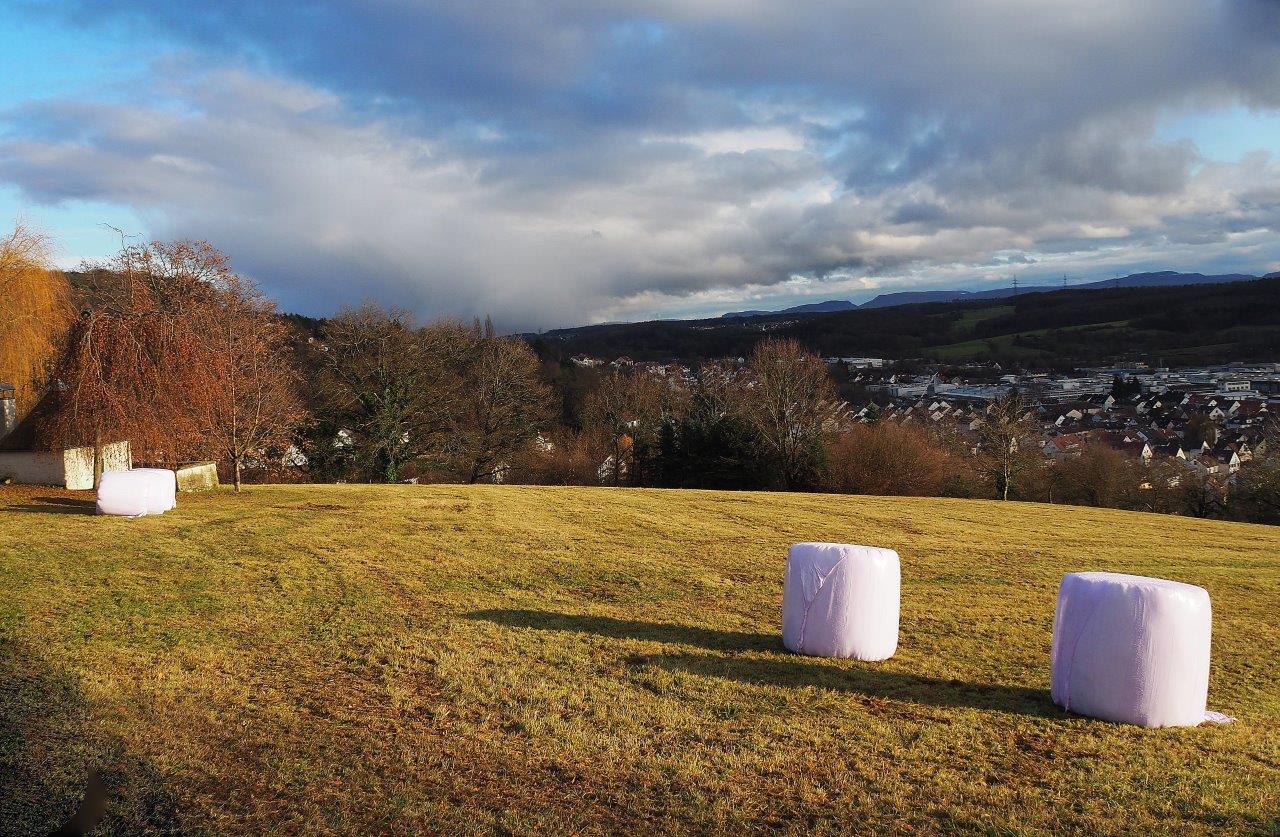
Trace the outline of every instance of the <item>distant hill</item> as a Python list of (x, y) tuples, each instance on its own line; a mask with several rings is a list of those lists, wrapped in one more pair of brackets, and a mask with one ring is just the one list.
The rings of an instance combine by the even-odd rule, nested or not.
[(824, 356), (865, 356), (945, 362), (991, 361), (1043, 368), (1098, 364), (1121, 360), (1189, 364), (1237, 361), (1280, 361), (1280, 278), (1192, 283), (1187, 274), (1164, 273), (1122, 278), (1119, 285), (1020, 292), (1016, 297), (966, 294), (956, 300), (879, 306), (810, 314), (780, 313), (749, 317), (602, 325), (551, 331), (530, 339), (551, 355), (585, 354), (608, 359), (625, 355), (637, 360), (686, 360), (746, 356), (763, 336), (792, 337)]
[(1208, 275), (1197, 273), (1183, 273), (1172, 271), (1161, 271), (1132, 274), (1113, 280), (1104, 280), (1073, 286), (1079, 288), (1148, 287), (1165, 287), (1201, 284), (1215, 284), (1254, 280), (1260, 277), (1247, 274), (1228, 274)]
[(770, 311), (752, 310), (722, 314), (722, 318), (735, 318), (761, 316), (775, 314), (789, 314), (822, 313), (856, 309), (859, 305), (847, 300), (831, 300), (822, 302), (799, 305), (777, 311)]
[(969, 291), (957, 290), (942, 290), (938, 291), (912, 291), (881, 294), (858, 307), (868, 309), (890, 307), (901, 305), (916, 304), (935, 302), (950, 302), (963, 297), (971, 295)]
[[(1000, 299), (1022, 294), (1055, 291), (1063, 289), (1055, 285), (1033, 285), (1016, 288), (1004, 287), (979, 291), (955, 290), (906, 291), (881, 294), (860, 305), (838, 300), (803, 305), (777, 311), (755, 310), (727, 313), (723, 318), (757, 317), (778, 314), (819, 313), (857, 308), (870, 309), (936, 302), (950, 302), (958, 300)], [(1119, 287), (1167, 287), (1247, 281), (1260, 278), (1249, 274), (1228, 274), (1210, 275), (1169, 271), (1130, 274), (1119, 278), (1072, 285), (1070, 289), (1099, 289)]]

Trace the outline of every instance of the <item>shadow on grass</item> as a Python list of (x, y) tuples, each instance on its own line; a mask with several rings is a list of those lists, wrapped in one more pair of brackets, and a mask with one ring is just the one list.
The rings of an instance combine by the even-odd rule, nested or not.
[(631, 666), (654, 666), (671, 671), (732, 680), (748, 684), (788, 688), (815, 687), (859, 695), (866, 698), (908, 701), (928, 706), (983, 709), (1021, 715), (1058, 718), (1067, 717), (1051, 700), (1047, 690), (926, 677), (886, 669), (882, 664), (866, 663), (834, 664), (785, 652), (778, 634), (727, 631), (672, 624), (528, 610), (497, 610), (473, 612), (467, 617), (513, 627), (584, 633), (619, 639), (632, 639), (694, 646), (720, 652), (778, 652), (778, 657), (751, 657), (692, 654), (638, 655), (629, 659)]
[(161, 774), (146, 761), (125, 751), (123, 745), (98, 731), (93, 710), (72, 674), (56, 672), (31, 647), (0, 636), (0, 833), (77, 835), (97, 827), (106, 833), (181, 833), (176, 806)]
[(886, 670), (879, 664), (830, 665), (797, 657), (790, 659), (768, 659), (689, 654), (665, 654), (639, 658), (634, 661), (672, 671), (727, 679), (751, 685), (790, 688), (815, 687), (877, 699), (904, 701), (935, 707), (981, 709), (1026, 716), (1064, 718), (1069, 717), (1052, 703), (1047, 690), (934, 678)]
[(783, 651), (779, 635), (749, 632), (720, 630), (673, 624), (618, 619), (600, 616), (567, 614), (532, 610), (497, 609), (470, 613), (468, 618), (493, 622), (503, 626), (584, 633), (619, 639), (633, 639), (695, 646), (718, 651)]
[(35, 513), (58, 514), (79, 514), (96, 515), (96, 501), (92, 499), (81, 499), (77, 498), (49, 496), (50, 497), (33, 497), (29, 503), (16, 504), (0, 507), (0, 510)]

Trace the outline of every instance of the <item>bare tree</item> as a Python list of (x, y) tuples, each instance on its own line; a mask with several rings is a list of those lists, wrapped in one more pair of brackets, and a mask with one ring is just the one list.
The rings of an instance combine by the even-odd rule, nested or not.
[(408, 312), (366, 304), (358, 308), (345, 309), (327, 323), (322, 336), (321, 363), (326, 373), (321, 398), (342, 431), (350, 436), (352, 447), (365, 466), (388, 482), (397, 482), (406, 463), (443, 451), (442, 438), (450, 429), (462, 380), (457, 373), (464, 329), (443, 324), (427, 330), (416, 329)]
[(599, 483), (599, 469), (601, 460), (605, 455), (598, 435), (587, 432), (576, 432), (564, 427), (549, 431), (545, 444), (527, 446), (516, 456), (512, 474), (512, 481), (531, 484), (552, 485), (595, 485)]
[(206, 444), (216, 458), (231, 461), (235, 492), (240, 492), (245, 461), (262, 457), (267, 451), (284, 452), (293, 441), (295, 432), (308, 416), (298, 392), (302, 381), (294, 366), (287, 328), (276, 316), (274, 307), (250, 281), (229, 272), (216, 283), (217, 298), (204, 314), (201, 324), (209, 352), (211, 396), (198, 402), (205, 407), (198, 420)]
[(921, 429), (883, 422), (872, 425), (859, 423), (828, 438), (824, 483), (829, 490), (845, 493), (912, 496), (942, 496), (961, 483), (964, 465), (947, 447)]
[(1175, 512), (1198, 518), (1206, 518), (1223, 515), (1227, 510), (1228, 493), (1226, 484), (1205, 471), (1184, 468), (1172, 490), (1175, 501)]
[(1141, 463), (1104, 445), (1090, 444), (1084, 446), (1079, 456), (1065, 459), (1058, 463), (1052, 474), (1055, 498), (1065, 503), (1114, 508), (1129, 508), (1141, 505), (1140, 497), (1145, 476)]
[(1011, 393), (990, 404), (982, 417), (978, 430), (981, 451), (1001, 499), (1008, 500), (1011, 489), (1022, 475), (1039, 463), (1040, 455), (1032, 440), (1036, 425), (1029, 416), (1030, 405), (1016, 393)]
[(459, 408), (449, 444), (460, 474), (469, 484), (496, 478), (516, 454), (548, 426), (553, 410), (552, 392), (539, 378), (540, 361), (523, 339), (494, 337), (492, 323), (486, 322), (485, 332), (470, 349), (463, 374), (464, 382), (458, 401)]
[(654, 377), (645, 373), (625, 372), (615, 370), (602, 377), (599, 385), (587, 400), (586, 411), (587, 424), (603, 436), (612, 450), (611, 476), (615, 485), (621, 485), (624, 476), (630, 474), (633, 480), (638, 479), (635, 456), (637, 439), (643, 443), (655, 440), (661, 423), (664, 407), (663, 384)]
[(1211, 416), (1205, 413), (1196, 413), (1189, 418), (1183, 431), (1183, 443), (1187, 449), (1198, 448), (1206, 443), (1211, 447), (1216, 444), (1220, 435), (1220, 426)]
[(745, 415), (759, 437), (766, 456), (770, 459), (778, 487), (785, 489), (800, 487), (815, 477), (821, 454), (822, 433), (836, 420), (838, 413), (833, 385), (822, 360), (804, 349), (794, 340), (768, 339), (757, 346), (747, 366)]
[(1237, 492), (1238, 505), (1246, 518), (1254, 522), (1275, 523), (1280, 521), (1280, 417), (1272, 417), (1265, 427), (1263, 438), (1255, 448), (1252, 458), (1241, 470)]

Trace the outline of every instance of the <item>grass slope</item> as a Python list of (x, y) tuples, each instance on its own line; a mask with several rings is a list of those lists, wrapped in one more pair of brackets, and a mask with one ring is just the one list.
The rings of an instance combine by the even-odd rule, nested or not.
[(1066, 334), (1078, 333), (1081, 340), (1094, 339), (1102, 332), (1113, 331), (1127, 327), (1127, 321), (1120, 320), (1115, 322), (1064, 327), (1060, 329), (1041, 329), (1012, 333), (984, 339), (974, 339), (932, 348), (931, 354), (940, 359), (952, 362), (978, 359), (986, 355), (1022, 359), (1052, 356), (1051, 352), (1043, 349), (1027, 348), (1017, 345), (1013, 342), (1019, 338), (1038, 337), (1052, 334), (1056, 337)]
[[(112, 792), (106, 830), (269, 833), (706, 831), (1147, 832), (1274, 831), (1280, 784), (1280, 529), (1076, 508), (950, 500), (524, 487), (307, 486), (181, 497), (177, 511), (139, 520), (90, 517), (87, 498), (45, 489), (0, 489), (0, 831), (37, 834), (71, 811), (89, 765), (99, 765)], [(1117, 570), (1176, 578), (1208, 587), (1216, 609), (1210, 706), (1241, 718), (1230, 727), (1151, 731), (1066, 716), (1048, 700), (1050, 630), (1056, 586), (1065, 570)], [(804, 658), (784, 653), (778, 639), (781, 573), (788, 543), (816, 539), (893, 545), (904, 558), (902, 639), (898, 655), (882, 665)]]

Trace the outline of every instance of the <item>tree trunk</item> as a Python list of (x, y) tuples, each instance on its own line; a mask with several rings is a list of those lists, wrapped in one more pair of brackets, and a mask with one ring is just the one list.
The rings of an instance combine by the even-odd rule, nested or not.
[(242, 462), (241, 457), (237, 456), (233, 458), (233, 476), (234, 492), (238, 494), (241, 490), (242, 480)]
[(105, 465), (104, 460), (104, 448), (102, 442), (100, 430), (95, 432), (93, 451), (93, 487), (95, 491), (99, 488)]

